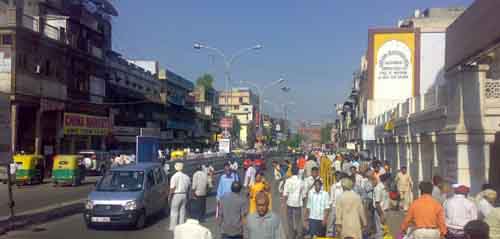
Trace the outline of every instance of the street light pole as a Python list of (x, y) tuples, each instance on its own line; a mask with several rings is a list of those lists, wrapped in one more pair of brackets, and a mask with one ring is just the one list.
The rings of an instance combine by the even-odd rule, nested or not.
[[(264, 47), (260, 44), (247, 48), (242, 49), (238, 51), (233, 55), (229, 57), (221, 50), (217, 48), (206, 45), (205, 44), (195, 43), (193, 47), (198, 50), (203, 49), (207, 49), (217, 53), (224, 61), (225, 73), (225, 96), (224, 98), (227, 109), (230, 109), (231, 105), (227, 98), (230, 98), (232, 102), (232, 90), (230, 90), (231, 74), (231, 69), (233, 64), (239, 57), (248, 52), (254, 50), (259, 50)], [(228, 135), (229, 132), (225, 128), (225, 133)], [(229, 112), (229, 110), (226, 111)]]

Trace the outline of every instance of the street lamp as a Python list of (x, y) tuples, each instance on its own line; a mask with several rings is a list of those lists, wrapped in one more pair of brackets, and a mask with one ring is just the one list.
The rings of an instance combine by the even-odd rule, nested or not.
[[(205, 49), (210, 50), (218, 54), (223, 59), (225, 68), (225, 103), (229, 110), (230, 104), (228, 100), (228, 94), (231, 94), (231, 99), (232, 97), (232, 89), (230, 93), (229, 91), (229, 87), (231, 79), (231, 68), (233, 64), (236, 60), (237, 59), (244, 54), (253, 50), (259, 50), (263, 48), (264, 47), (260, 44), (247, 48), (242, 49), (238, 51), (232, 55), (228, 57), (223, 51), (217, 48), (209, 46), (204, 44), (198, 43), (194, 43), (193, 48), (197, 50)], [(227, 129), (225, 129), (225, 133), (228, 134)]]
[(250, 85), (256, 89), (259, 96), (259, 120), (258, 118), (259, 132), (258, 130), (259, 135), (262, 135), (262, 130), (263, 126), (262, 123), (263, 115), (263, 111), (262, 113), (264, 99), (263, 99), (265, 91), (266, 90), (271, 87), (284, 83), (286, 80), (282, 78), (279, 79), (275, 81), (274, 81), (269, 84), (262, 87), (259, 86), (259, 85), (249, 81), (240, 81), (241, 84), (246, 84)]

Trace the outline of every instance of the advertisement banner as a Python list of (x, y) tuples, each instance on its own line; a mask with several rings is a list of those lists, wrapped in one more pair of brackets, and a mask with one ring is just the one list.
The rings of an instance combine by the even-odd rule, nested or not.
[(110, 119), (107, 117), (92, 116), (90, 115), (71, 113), (64, 113), (64, 135), (91, 135), (100, 136), (107, 135), (110, 130)]
[(371, 87), (370, 98), (374, 99), (397, 100), (404, 100), (413, 96), (418, 92), (418, 85), (416, 68), (417, 64), (415, 54), (417, 46), (417, 40), (416, 33), (412, 31), (397, 29), (385, 29), (383, 30), (374, 30), (370, 31), (369, 59), (369, 64)]
[(231, 143), (230, 139), (223, 139), (219, 140), (219, 152), (226, 153), (230, 153), (231, 151), (231, 146), (230, 148)]
[(230, 117), (223, 117), (222, 119), (221, 117), (220, 123), (220, 127), (224, 129), (228, 129), (233, 127), (233, 119)]

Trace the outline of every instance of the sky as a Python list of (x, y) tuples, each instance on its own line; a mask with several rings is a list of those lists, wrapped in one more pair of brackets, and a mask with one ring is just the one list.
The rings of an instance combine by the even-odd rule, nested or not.
[(197, 42), (218, 48), (229, 56), (242, 49), (259, 44), (264, 45), (261, 50), (248, 52), (236, 60), (231, 70), (232, 87), (250, 87), (240, 81), (250, 81), (262, 87), (281, 78), (286, 80), (285, 85), (291, 88), (290, 93), (284, 93), (277, 87), (270, 87), (264, 91), (263, 98), (273, 103), (264, 105), (265, 112), (277, 116), (283, 116), (282, 103), (291, 102), (289, 118), (293, 120), (330, 120), (334, 118), (334, 104), (344, 102), (352, 86), (352, 73), (359, 68), (361, 56), (366, 52), (367, 47), (368, 29), (378, 27), (395, 27), (398, 21), (412, 15), (416, 8), (468, 6), (473, 0), (286, 0), (112, 0), (120, 15), (113, 18), (113, 49), (131, 59), (158, 60), (161, 65), (194, 82), (198, 76), (207, 73), (214, 75), (216, 89), (223, 90), (225, 86), (224, 71), (224, 62), (221, 57), (208, 50), (195, 50), (192, 45)]

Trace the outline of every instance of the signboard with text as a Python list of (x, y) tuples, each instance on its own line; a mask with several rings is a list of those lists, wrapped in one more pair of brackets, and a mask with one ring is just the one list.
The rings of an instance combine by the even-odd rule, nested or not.
[(230, 117), (223, 117), (222, 119), (221, 117), (220, 123), (220, 127), (226, 129), (232, 128), (233, 126), (233, 119)]
[(64, 135), (91, 135), (100, 136), (107, 135), (110, 130), (110, 121), (108, 117), (93, 116), (89, 115), (72, 113), (64, 113)]
[(231, 140), (229, 139), (223, 139), (219, 140), (219, 152), (226, 153), (230, 153), (231, 151)]

